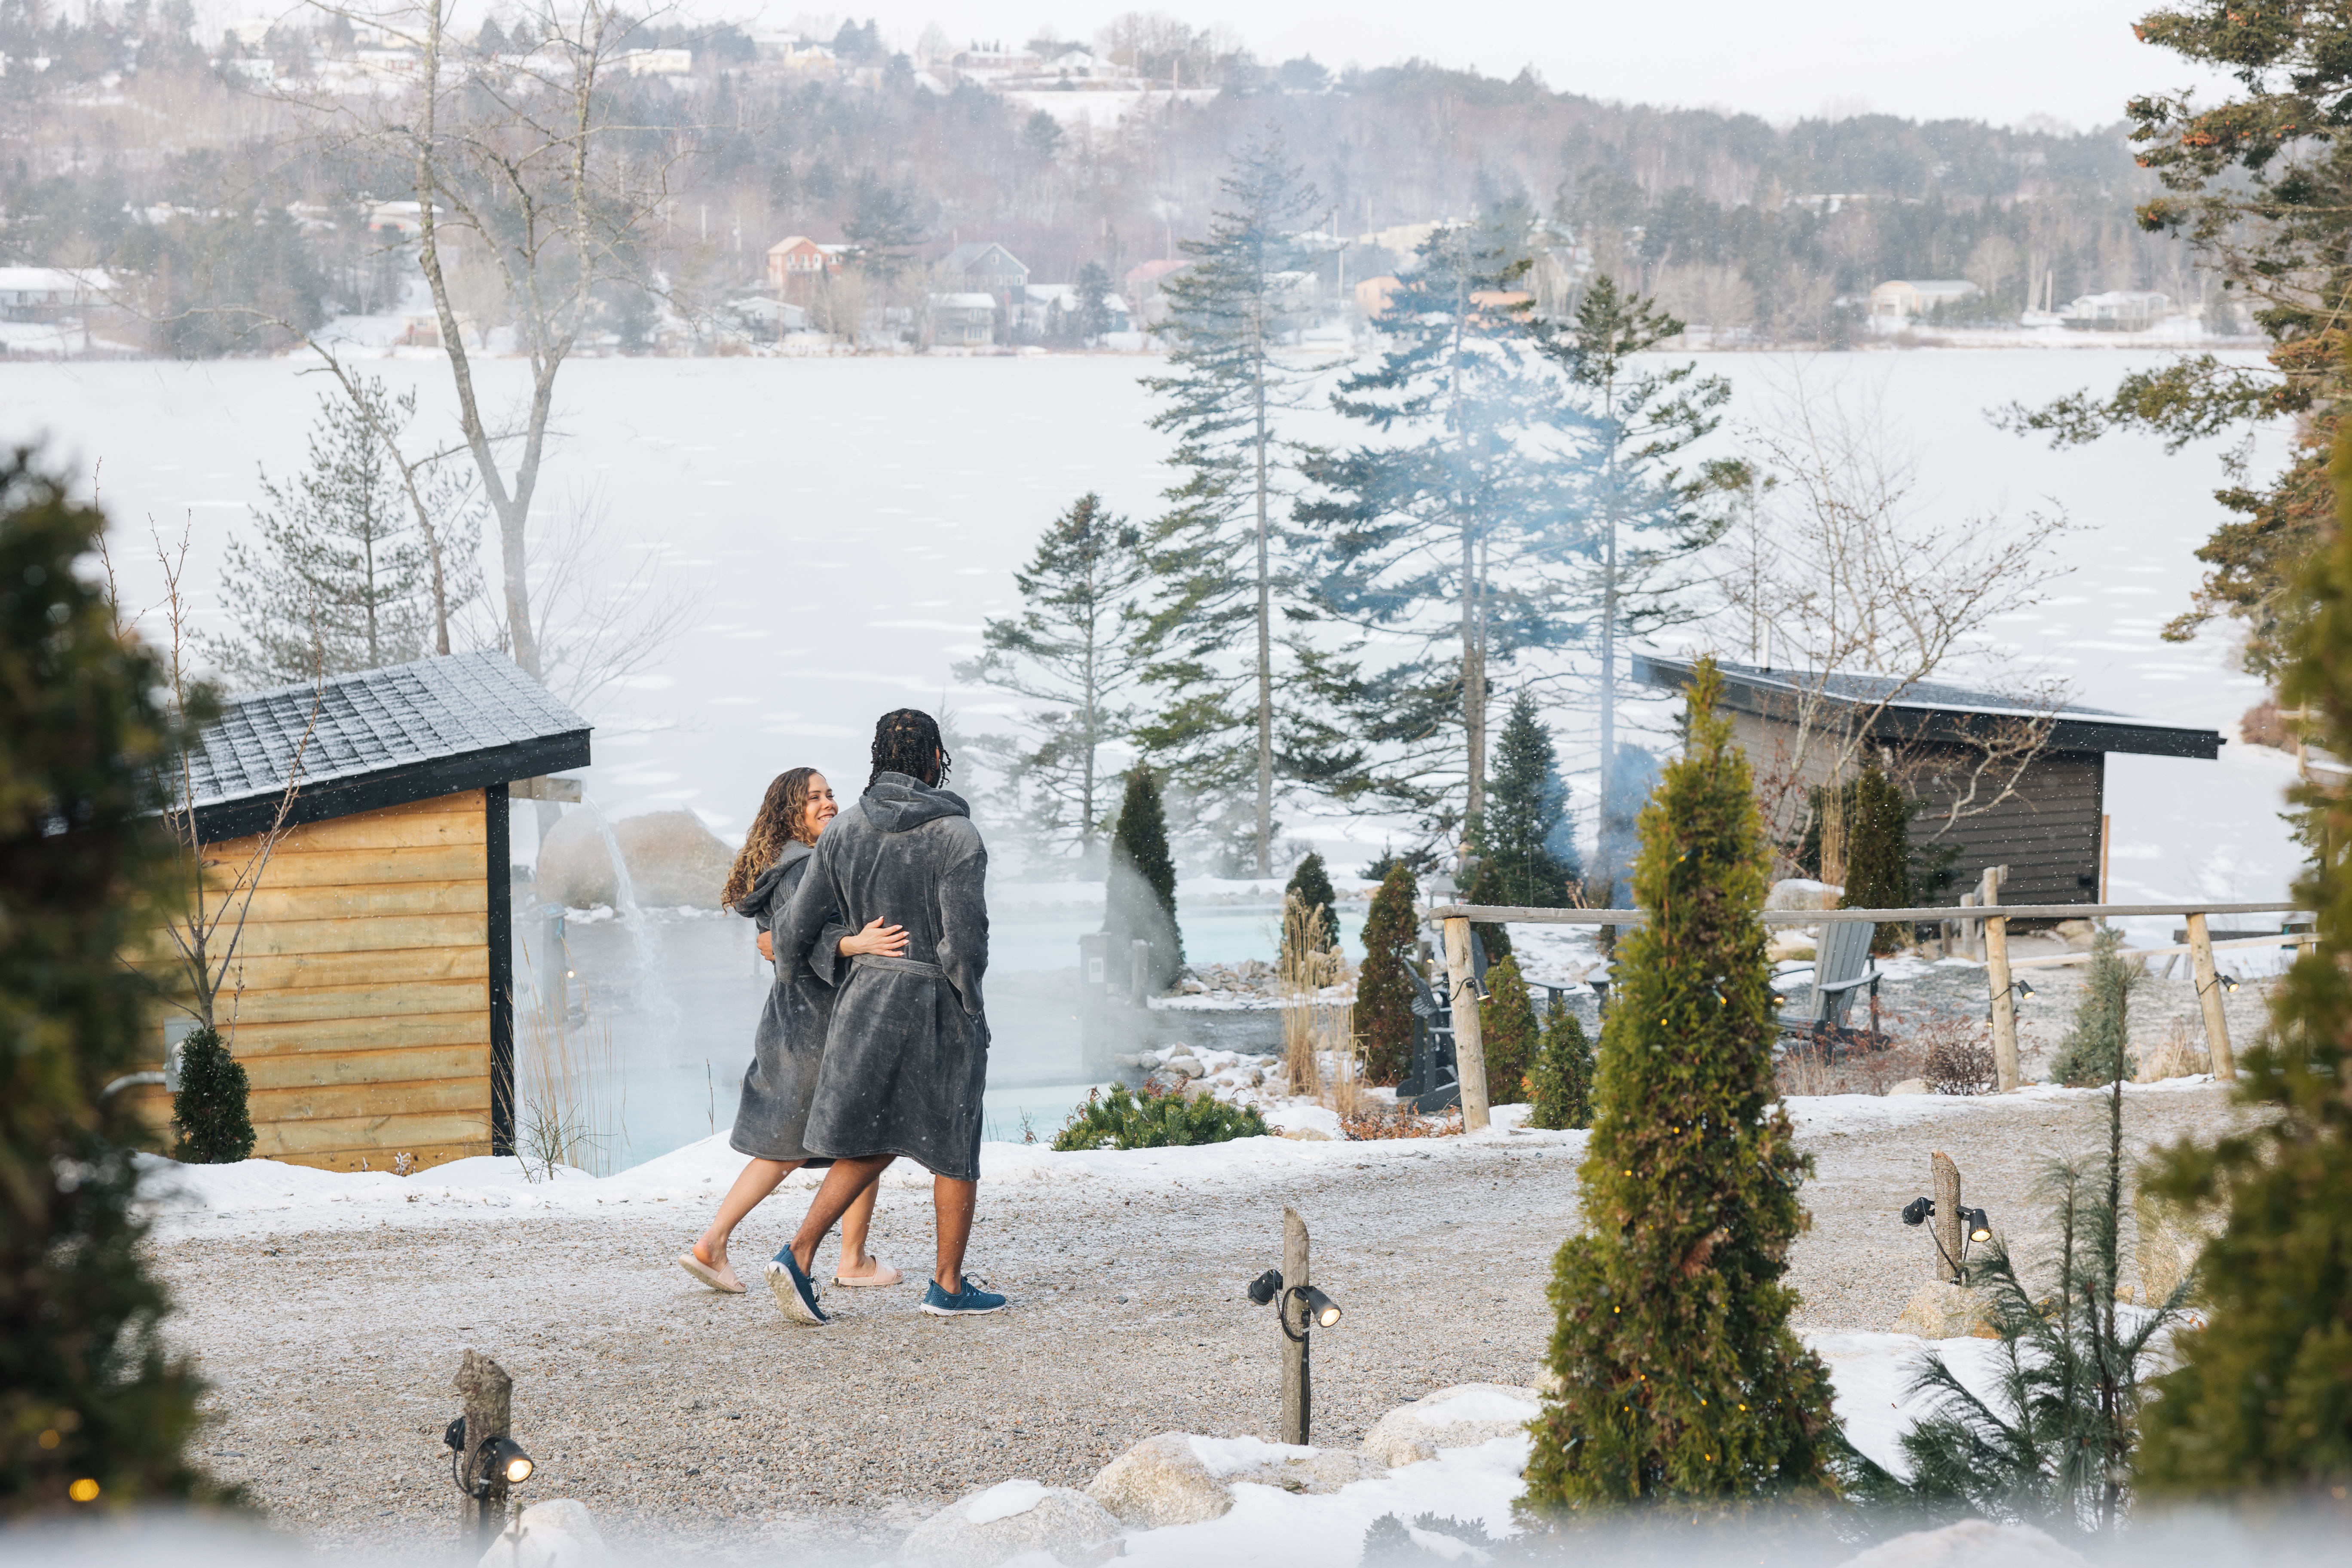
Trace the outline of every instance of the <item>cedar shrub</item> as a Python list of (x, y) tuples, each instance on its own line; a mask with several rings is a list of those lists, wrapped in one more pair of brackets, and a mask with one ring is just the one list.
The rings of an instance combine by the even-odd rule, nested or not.
[(1414, 1019), (1410, 1006), (1414, 994), (1408, 966), (1418, 963), (1417, 884), (1412, 871), (1402, 864), (1391, 865), (1371, 900), (1362, 935), (1366, 952), (1359, 974), (1352, 1025), (1363, 1043), (1367, 1078), (1374, 1084), (1397, 1084), (1411, 1066)]

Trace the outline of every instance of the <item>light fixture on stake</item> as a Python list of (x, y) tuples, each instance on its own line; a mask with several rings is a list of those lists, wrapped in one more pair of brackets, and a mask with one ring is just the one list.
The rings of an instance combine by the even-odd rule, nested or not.
[(481, 1461), (478, 1477), (467, 1450), (466, 1419), (462, 1415), (450, 1422), (444, 1433), (445, 1445), (452, 1450), (452, 1478), (460, 1491), (478, 1501), (488, 1498), (494, 1484), (519, 1485), (530, 1479), (535, 1469), (535, 1461), (511, 1438), (502, 1435), (485, 1441), (478, 1450)]
[[(1947, 1257), (1945, 1260), (1958, 1274), (1970, 1245), (1989, 1242), (1993, 1235), (1986, 1211), (1979, 1207), (1961, 1207), (1958, 1212), (1962, 1228), (1961, 1259), (1956, 1260)], [(1918, 1227), (1936, 1214), (1934, 1199), (1924, 1195), (1916, 1198), (1903, 1207), (1899, 1216), (1907, 1226)], [(1943, 1250), (1943, 1242), (1930, 1234), (1939, 1252)]]

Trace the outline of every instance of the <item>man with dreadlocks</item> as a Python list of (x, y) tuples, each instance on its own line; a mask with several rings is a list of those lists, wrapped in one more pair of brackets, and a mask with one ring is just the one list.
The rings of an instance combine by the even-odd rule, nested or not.
[[(803, 1140), (810, 1151), (835, 1160), (794, 1240), (765, 1267), (771, 1289), (788, 1318), (813, 1325), (826, 1322), (810, 1271), (818, 1247), (845, 1212), (901, 1155), (933, 1173), (937, 1257), (922, 1311), (941, 1317), (994, 1312), (1006, 1300), (963, 1277), (962, 1263), (974, 1214), (989, 1035), (981, 988), (987, 955), (984, 847), (963, 799), (943, 789), (950, 762), (933, 718), (902, 708), (877, 721), (868, 787), (819, 837), (809, 868), (773, 931), (778, 964), (806, 967), (837, 988)], [(859, 931), (884, 915), (906, 935), (902, 956), (855, 952), (844, 968), (836, 943), (821, 940), (829, 927)]]

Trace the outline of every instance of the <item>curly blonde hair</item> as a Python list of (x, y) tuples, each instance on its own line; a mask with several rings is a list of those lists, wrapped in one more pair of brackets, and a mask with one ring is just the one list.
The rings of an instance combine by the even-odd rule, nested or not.
[(720, 900), (722, 908), (732, 909), (750, 892), (759, 875), (773, 863), (788, 841), (815, 842), (807, 824), (810, 781), (817, 776), (817, 769), (803, 766), (785, 771), (772, 782), (725, 882)]

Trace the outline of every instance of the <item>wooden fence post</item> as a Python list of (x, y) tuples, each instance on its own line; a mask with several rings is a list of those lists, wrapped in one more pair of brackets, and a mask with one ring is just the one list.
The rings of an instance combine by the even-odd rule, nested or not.
[(1303, 1314), (1297, 1333), (1290, 1332), (1292, 1289), (1310, 1284), (1308, 1233), (1303, 1220), (1294, 1208), (1285, 1207), (1284, 1217), (1283, 1292), (1276, 1307), (1285, 1331), (1280, 1442), (1290, 1445), (1307, 1446), (1311, 1423), (1311, 1327)]
[(1450, 917), (1444, 921), (1444, 934), (1465, 1132), (1477, 1131), (1489, 1126), (1488, 1101), (1479, 1008), (1474, 980), (1470, 922), (1466, 918)]
[(2214, 960), (2207, 916), (2202, 912), (2187, 915), (2187, 934), (2192, 960), (2192, 973), (2201, 1007), (2214, 1078), (2219, 1080), (2231, 1080), (2235, 1079), (2234, 1057), (2230, 1041), (2221, 990)]
[(1931, 1222), (1937, 1249), (1933, 1264), (1937, 1279), (1958, 1284), (1965, 1283), (1964, 1270), (1960, 1267), (1964, 1245), (1960, 1175), (1954, 1162), (1942, 1151), (1932, 1153), (1931, 1165), (1935, 1208)]
[(486, 1447), (492, 1440), (509, 1435), (512, 1381), (495, 1362), (468, 1348), (454, 1382), (463, 1402), (465, 1444), (458, 1470), (468, 1489), (460, 1509), (461, 1535), (470, 1530), (478, 1542), (477, 1550), (484, 1550), (503, 1527), (509, 1489), (502, 1474), (490, 1474), (485, 1495), (477, 1500), (469, 1491), (482, 1478), (482, 1467), (487, 1461)]

